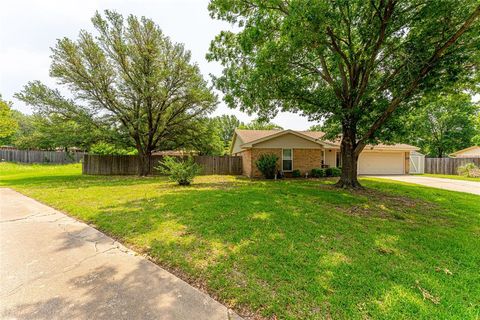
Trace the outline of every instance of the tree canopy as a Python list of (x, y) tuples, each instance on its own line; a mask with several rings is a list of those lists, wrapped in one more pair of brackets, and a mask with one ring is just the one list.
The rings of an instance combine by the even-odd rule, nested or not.
[(244, 125), (236, 116), (232, 115), (223, 115), (214, 118), (216, 125), (219, 129), (219, 134), (223, 142), (225, 150), (228, 150), (234, 134), (235, 130), (236, 129)]
[(479, 105), (472, 102), (470, 95), (463, 93), (458, 93), (454, 94), (443, 94), (439, 96), (434, 96), (426, 95), (419, 103), (423, 105), (415, 109), (415, 111), (402, 117), (405, 130), (404, 136), (406, 136), (408, 142), (421, 148), (421, 152), (432, 157), (444, 157), (455, 151), (466, 148), (472, 145), (472, 140), (476, 133), (475, 120), (475, 116), (480, 110)]
[(224, 67), (222, 75), (214, 78), (215, 84), (223, 93), (226, 104), (250, 112), (257, 112), (264, 117), (271, 117), (280, 111), (300, 112), (313, 120), (325, 120), (336, 124), (341, 128), (342, 176), (337, 186), (357, 188), (357, 159), (366, 144), (390, 139), (399, 115), (406, 112), (427, 92), (440, 92), (449, 85), (462, 83), (465, 88), (475, 89), (474, 79), (478, 77), (478, 67), (480, 59), (480, 29), (478, 21), (480, 6), (476, 0), (403, 0), (375, 0), (366, 2), (362, 0), (211, 0), (209, 7), (212, 17), (236, 24), (235, 31), (223, 31), (212, 42), (208, 58), (220, 62)]
[[(189, 132), (193, 134), (197, 131), (193, 129), (198, 119), (204, 117), (216, 107), (217, 99), (201, 74), (197, 65), (191, 63), (191, 54), (182, 45), (171, 41), (152, 20), (131, 15), (126, 18), (116, 12), (106, 10), (103, 17), (98, 11), (92, 19), (96, 36), (82, 29), (76, 41), (66, 38), (60, 39), (52, 50), (52, 62), (49, 74), (62, 85), (66, 85), (75, 99), (75, 105), (82, 106), (78, 109), (94, 118), (106, 117), (113, 120), (118, 127), (129, 135), (139, 153), (140, 158), (139, 175), (146, 175), (150, 170), (150, 159), (152, 151), (171, 143)], [(65, 110), (73, 106), (68, 99), (59, 99), (65, 102), (59, 109)], [(33, 91), (35, 98), (40, 94)]]
[(0, 94), (0, 137), (1, 141), (5, 141), (17, 131), (18, 127), (18, 121), (14, 118), (14, 114), (11, 108), (10, 104), (2, 99)]

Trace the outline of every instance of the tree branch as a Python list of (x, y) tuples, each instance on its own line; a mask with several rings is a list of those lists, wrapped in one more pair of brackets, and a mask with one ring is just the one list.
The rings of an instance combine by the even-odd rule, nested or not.
[(405, 90), (392, 100), (380, 117), (376, 120), (367, 132), (359, 141), (355, 150), (358, 155), (361, 152), (366, 144), (367, 140), (373, 137), (374, 133), (383, 125), (390, 116), (398, 107), (402, 101), (403, 101), (414, 92), (427, 74), (431, 71), (447, 49), (453, 45), (468, 29), (480, 15), (480, 4), (462, 25), (442, 46), (435, 50), (435, 51), (431, 57), (420, 71), (418, 75)]

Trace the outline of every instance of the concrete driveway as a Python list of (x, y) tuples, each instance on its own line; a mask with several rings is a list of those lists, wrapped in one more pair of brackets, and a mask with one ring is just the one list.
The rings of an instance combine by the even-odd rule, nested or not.
[(469, 193), (473, 194), (480, 195), (480, 182), (458, 180), (441, 178), (428, 177), (424, 176), (408, 175), (397, 176), (399, 175), (386, 176), (382, 175), (383, 176), (373, 176), (376, 178), (382, 178), (394, 180), (404, 182), (411, 183), (442, 189), (461, 192)]
[(168, 272), (124, 247), (117, 242), (98, 231), (30, 198), (24, 196), (12, 190), (0, 188), (0, 319), (207, 319), (211, 320), (240, 319), (238, 316), (216, 301)]

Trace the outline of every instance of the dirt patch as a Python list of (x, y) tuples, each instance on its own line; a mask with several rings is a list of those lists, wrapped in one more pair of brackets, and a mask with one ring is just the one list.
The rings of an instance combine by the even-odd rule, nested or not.
[[(408, 220), (408, 214), (421, 212), (423, 213), (434, 212), (438, 212), (439, 208), (436, 204), (419, 199), (403, 196), (394, 195), (373, 189), (368, 189), (364, 189), (352, 190), (346, 191), (353, 195), (356, 195), (361, 203), (353, 205), (341, 206), (336, 206), (337, 210), (344, 212), (349, 215), (369, 217), (368, 216), (387, 219), (404, 220)], [(332, 186), (322, 186), (332, 190), (339, 190)]]

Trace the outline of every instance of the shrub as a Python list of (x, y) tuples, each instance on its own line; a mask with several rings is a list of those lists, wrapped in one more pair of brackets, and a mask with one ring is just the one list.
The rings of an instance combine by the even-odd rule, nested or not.
[(276, 171), (277, 167), (277, 162), (279, 158), (274, 154), (262, 154), (259, 158), (255, 163), (257, 168), (262, 173), (265, 178), (269, 179), (273, 179), (275, 176)]
[(476, 178), (480, 177), (480, 168), (479, 168), (473, 163), (467, 163), (466, 165), (462, 166), (460, 166), (457, 170), (458, 174), (463, 176), (470, 177), (476, 177)]
[(194, 162), (193, 158), (183, 159), (178, 159), (169, 156), (165, 156), (163, 160), (160, 162), (160, 166), (155, 168), (161, 173), (168, 175), (171, 181), (175, 181), (180, 185), (190, 185), (196, 175), (200, 174), (200, 166)]
[(300, 170), (296, 169), (297, 170), (293, 170), (292, 173), (292, 177), (297, 178), (301, 177), (301, 173)]
[(332, 175), (333, 177), (337, 177), (341, 176), (342, 172), (341, 168), (335, 167), (331, 168), (332, 170)]
[(104, 142), (98, 142), (90, 147), (89, 153), (91, 154), (100, 155), (135, 155), (139, 152), (137, 150), (133, 148), (127, 149), (119, 148), (116, 146), (112, 144)]
[(315, 168), (311, 170), (311, 176), (314, 178), (318, 178), (325, 177), (326, 173), (325, 175), (325, 169), (319, 168)]
[(336, 167), (329, 167), (331, 168), (327, 168), (325, 171), (327, 177), (337, 177), (341, 175), (341, 169)]

